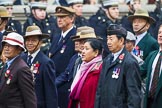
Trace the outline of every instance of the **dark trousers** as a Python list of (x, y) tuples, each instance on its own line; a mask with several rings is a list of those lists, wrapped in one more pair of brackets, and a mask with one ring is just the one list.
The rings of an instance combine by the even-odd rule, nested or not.
[(147, 108), (153, 108), (153, 105), (154, 99), (149, 97), (147, 101)]

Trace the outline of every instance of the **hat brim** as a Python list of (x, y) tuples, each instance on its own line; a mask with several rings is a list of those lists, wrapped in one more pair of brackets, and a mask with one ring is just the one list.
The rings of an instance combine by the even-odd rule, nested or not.
[(26, 52), (26, 50), (23, 45), (19, 44), (18, 43), (11, 40), (2, 40), (2, 44), (7, 43), (14, 46), (18, 46), (22, 48), (24, 52), (25, 50)]
[(151, 17), (144, 16), (136, 15), (131, 15), (127, 17), (129, 18), (127, 19), (131, 22), (134, 22), (132, 21), (136, 18), (143, 18), (148, 19), (149, 23), (151, 24), (155, 23), (155, 19)]
[(13, 18), (15, 16), (0, 16), (0, 18)]
[(69, 14), (59, 13), (54, 13), (55, 16), (69, 16)]
[(45, 38), (49, 38), (51, 37), (47, 34), (43, 34), (45, 33), (41, 34), (37, 34), (29, 35), (24, 36), (24, 40), (25, 39), (32, 36), (40, 36), (43, 40)]

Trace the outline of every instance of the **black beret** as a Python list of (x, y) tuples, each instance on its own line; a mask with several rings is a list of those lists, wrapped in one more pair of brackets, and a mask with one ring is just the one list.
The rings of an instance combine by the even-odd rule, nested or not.
[(127, 35), (127, 30), (121, 26), (117, 24), (110, 24), (110, 25), (107, 29), (107, 34), (110, 35), (117, 35), (119, 37), (123, 37), (125, 40)]

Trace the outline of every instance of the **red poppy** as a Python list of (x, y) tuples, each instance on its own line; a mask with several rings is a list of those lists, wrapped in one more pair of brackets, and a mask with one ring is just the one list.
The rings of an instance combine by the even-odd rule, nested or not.
[(121, 60), (123, 60), (124, 56), (124, 53), (120, 55), (119, 58)]
[(5, 77), (8, 77), (10, 74), (10, 70), (7, 70), (5, 73)]
[(139, 46), (136, 46), (135, 49), (138, 50), (139, 50)]

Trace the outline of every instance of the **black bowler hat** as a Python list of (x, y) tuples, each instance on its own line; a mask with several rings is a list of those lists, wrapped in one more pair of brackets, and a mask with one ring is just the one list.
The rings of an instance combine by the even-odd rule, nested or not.
[(127, 30), (121, 26), (116, 24), (112, 24), (107, 28), (107, 32), (108, 36), (111, 35), (117, 35), (119, 37), (123, 37), (125, 40), (127, 35)]

